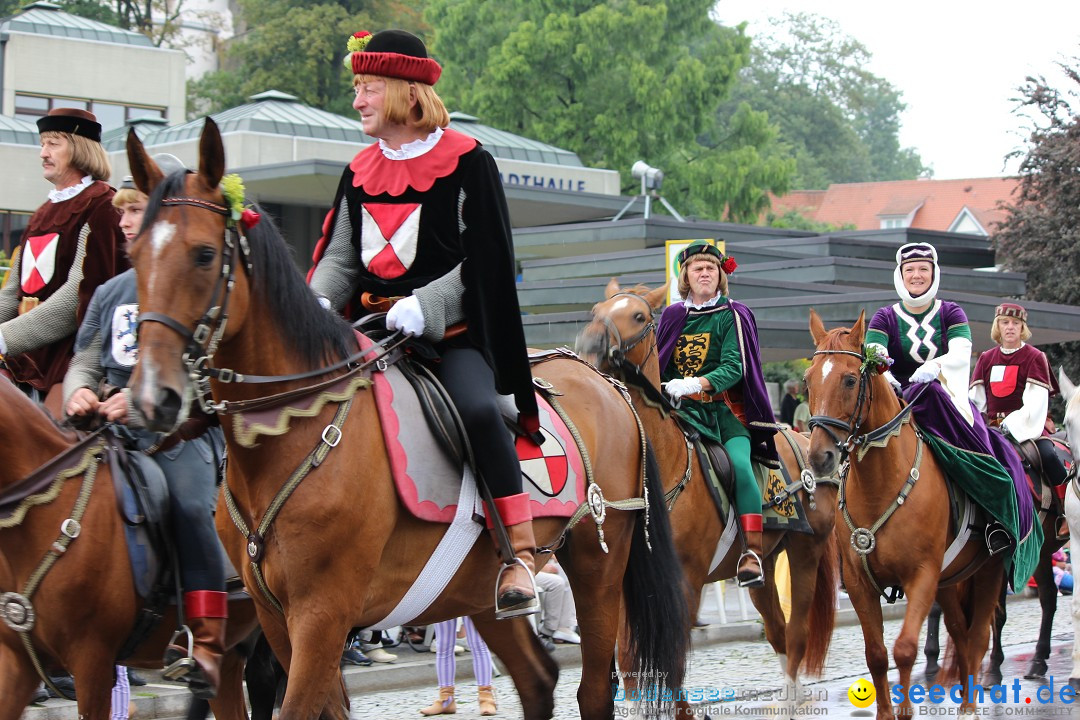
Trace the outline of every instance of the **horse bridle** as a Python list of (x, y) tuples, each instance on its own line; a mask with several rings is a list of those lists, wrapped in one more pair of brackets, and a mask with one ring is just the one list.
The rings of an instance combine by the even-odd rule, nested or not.
[[(169, 315), (157, 312), (140, 312), (136, 327), (145, 322), (156, 322), (164, 325), (180, 335), (185, 342), (182, 360), (198, 390), (196, 395), (205, 412), (213, 412), (205, 398), (209, 394), (203, 386), (210, 377), (223, 382), (233, 382), (237, 374), (231, 369), (213, 368), (210, 364), (226, 328), (228, 317), (228, 302), (235, 283), (235, 266), (233, 262), (233, 255), (238, 245), (250, 279), (251, 273), (250, 252), (246, 239), (231, 219), (231, 210), (223, 205), (196, 197), (166, 197), (159, 202), (162, 207), (186, 205), (204, 209), (227, 218), (225, 227), (221, 271), (217, 279), (207, 308), (192, 330)], [(221, 297), (220, 304), (215, 304), (220, 293)], [(234, 244), (233, 235), (239, 239)]]
[[(872, 398), (872, 387), (867, 370), (860, 370), (858, 392), (853, 412), (847, 421), (828, 415), (812, 415), (808, 422), (810, 431), (820, 427), (830, 436), (843, 455), (847, 455), (859, 445), (867, 441), (868, 434), (859, 435), (859, 430), (869, 413), (869, 409)], [(813, 355), (846, 355), (856, 357), (863, 363), (866, 359), (865, 354), (848, 350), (816, 350)], [(847, 433), (847, 437), (843, 439), (835, 432), (834, 428)]]
[(614, 345), (609, 344), (606, 355), (614, 367), (622, 368), (628, 365), (632, 366), (640, 375), (642, 367), (652, 353), (656, 351), (655, 345), (640, 363), (630, 363), (627, 357), (628, 353), (644, 341), (649, 334), (655, 330), (657, 324), (652, 319), (652, 308), (646, 299), (635, 293), (627, 292), (619, 292), (612, 295), (609, 299), (617, 297), (630, 297), (638, 300), (645, 304), (647, 314), (650, 319), (640, 331), (627, 340), (623, 339), (621, 333), (608, 316), (604, 316), (601, 320), (606, 329), (617, 341)]
[[(284, 375), (256, 375), (241, 373), (229, 368), (216, 368), (212, 366), (213, 357), (224, 334), (228, 318), (227, 310), (230, 296), (235, 284), (235, 264), (232, 257), (238, 249), (249, 279), (253, 276), (250, 248), (246, 237), (232, 218), (232, 211), (226, 206), (203, 199), (192, 197), (170, 197), (160, 200), (161, 207), (186, 205), (207, 210), (226, 218), (224, 234), (221, 272), (216, 281), (208, 307), (197, 322), (194, 330), (188, 329), (183, 323), (164, 313), (154, 312), (140, 312), (138, 323), (155, 322), (162, 324), (179, 334), (186, 343), (181, 358), (196, 389), (196, 396), (203, 411), (211, 415), (223, 408), (211, 402), (208, 381), (213, 378), (222, 383), (278, 383), (319, 377), (344, 368), (356, 369), (357, 361), (377, 351), (382, 352), (364, 364), (376, 363), (407, 339), (400, 331), (333, 364), (307, 371)], [(220, 293), (220, 304), (215, 304)], [(340, 378), (333, 378), (328, 382), (333, 382)]]

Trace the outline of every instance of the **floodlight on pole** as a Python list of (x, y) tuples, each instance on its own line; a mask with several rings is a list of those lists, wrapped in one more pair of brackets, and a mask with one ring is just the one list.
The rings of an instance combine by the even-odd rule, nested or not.
[(642, 160), (638, 160), (632, 165), (631, 170), (632, 177), (641, 179), (641, 193), (629, 201), (611, 221), (617, 221), (630, 209), (639, 198), (643, 198), (645, 202), (644, 218), (648, 219), (651, 215), (651, 198), (656, 197), (671, 214), (680, 222), (686, 221), (659, 193), (664, 177), (663, 171), (658, 168), (652, 167)]

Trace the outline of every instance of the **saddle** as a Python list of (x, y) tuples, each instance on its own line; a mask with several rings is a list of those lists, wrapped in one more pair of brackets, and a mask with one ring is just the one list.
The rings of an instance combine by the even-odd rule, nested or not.
[[(763, 529), (781, 531), (788, 530), (813, 534), (800, 498), (793, 490), (793, 484), (787, 468), (782, 463), (778, 469), (771, 468), (759, 462), (752, 462), (762, 499)], [(694, 448), (699, 465), (706, 479), (710, 495), (721, 517), (727, 517), (730, 505), (735, 497), (734, 472), (728, 453), (722, 445), (704, 439), (697, 430), (679, 415), (675, 414), (676, 423)]]

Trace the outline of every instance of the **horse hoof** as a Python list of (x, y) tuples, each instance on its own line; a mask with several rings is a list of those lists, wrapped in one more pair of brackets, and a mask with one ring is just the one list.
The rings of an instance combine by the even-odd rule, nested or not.
[(928, 661), (925, 668), (925, 677), (927, 681), (932, 683), (940, 671), (940, 667), (937, 662), (930, 662)]
[(994, 670), (988, 670), (984, 673), (980, 684), (984, 687), (998, 685), (1002, 684), (1003, 676), (999, 669)]
[(1031, 664), (1028, 671), (1024, 676), (1025, 679), (1044, 679), (1048, 668), (1046, 661), (1037, 658), (1032, 660)]
[(1080, 678), (1074, 677), (1070, 677), (1068, 683), (1068, 684), (1075, 692), (1080, 693)]

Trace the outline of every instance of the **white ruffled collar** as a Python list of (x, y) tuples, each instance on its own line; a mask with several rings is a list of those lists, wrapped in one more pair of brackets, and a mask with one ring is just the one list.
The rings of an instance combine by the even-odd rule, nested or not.
[(405, 143), (398, 149), (390, 148), (383, 139), (379, 138), (379, 148), (386, 158), (392, 160), (407, 160), (421, 156), (433, 149), (443, 134), (443, 128), (437, 126), (434, 131), (425, 138)]
[(1026, 343), (1022, 342), (1017, 348), (1007, 349), (1003, 347), (999, 348), (1002, 353), (1006, 355), (1010, 355), (1018, 351), (1023, 348)]
[(724, 297), (719, 291), (715, 296), (701, 304), (694, 304), (689, 297), (684, 300), (684, 306), (689, 309), (695, 309), (699, 310), (717, 305)]
[(78, 184), (58, 190), (50, 190), (48, 196), (51, 203), (58, 203), (74, 198), (93, 183), (93, 178), (89, 175), (85, 175)]

